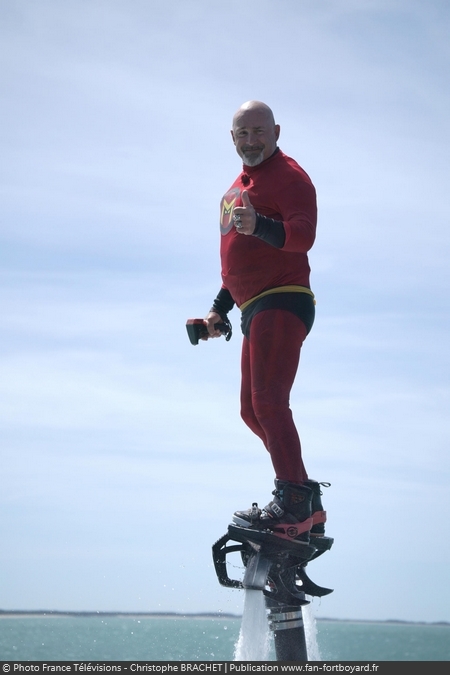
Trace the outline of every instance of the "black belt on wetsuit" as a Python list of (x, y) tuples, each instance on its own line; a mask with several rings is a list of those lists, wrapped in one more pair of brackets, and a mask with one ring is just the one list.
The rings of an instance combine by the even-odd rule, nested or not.
[(241, 321), (241, 329), (246, 338), (249, 339), (251, 323), (255, 315), (261, 311), (273, 309), (279, 309), (289, 311), (299, 318), (305, 325), (308, 334), (313, 326), (315, 315), (315, 303), (314, 296), (311, 290), (305, 287), (297, 286), (299, 287), (292, 287), (293, 291), (288, 290), (290, 287), (271, 289), (244, 303), (240, 308), (242, 312)]

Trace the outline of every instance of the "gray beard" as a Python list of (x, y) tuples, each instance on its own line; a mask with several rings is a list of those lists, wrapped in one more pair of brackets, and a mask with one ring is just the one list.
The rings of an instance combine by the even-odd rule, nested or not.
[(256, 166), (260, 164), (264, 159), (264, 151), (262, 150), (259, 155), (255, 156), (257, 157), (249, 158), (244, 153), (242, 157), (244, 165), (249, 166)]

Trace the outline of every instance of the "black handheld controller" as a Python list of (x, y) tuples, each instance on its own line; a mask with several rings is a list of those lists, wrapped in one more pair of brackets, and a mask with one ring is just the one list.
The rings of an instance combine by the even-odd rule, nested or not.
[[(189, 339), (192, 345), (197, 345), (200, 339), (208, 338), (209, 336), (206, 326), (203, 319), (188, 319), (186, 323), (186, 327)], [(216, 329), (220, 330), (222, 334), (226, 335), (231, 331), (228, 325), (224, 323), (217, 323), (213, 325)]]

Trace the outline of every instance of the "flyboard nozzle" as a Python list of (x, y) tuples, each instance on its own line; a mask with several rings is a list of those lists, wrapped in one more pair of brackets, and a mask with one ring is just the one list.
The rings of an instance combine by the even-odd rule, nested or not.
[(253, 590), (259, 590), (264, 591), (267, 581), (268, 574), (272, 563), (269, 559), (262, 555), (261, 551), (259, 551), (251, 556), (248, 560), (242, 584), (244, 589)]

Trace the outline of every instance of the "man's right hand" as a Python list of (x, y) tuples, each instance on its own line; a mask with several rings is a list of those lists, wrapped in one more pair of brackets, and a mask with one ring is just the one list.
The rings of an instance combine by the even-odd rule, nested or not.
[(209, 312), (207, 316), (205, 317), (204, 322), (206, 326), (208, 333), (208, 337), (204, 337), (200, 339), (206, 340), (210, 337), (214, 338), (216, 337), (220, 337), (224, 334), (222, 332), (214, 327), (214, 324), (218, 324), (222, 323), (222, 319), (217, 312)]

